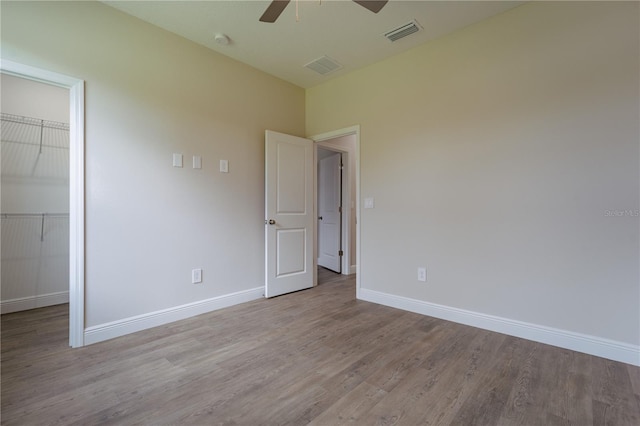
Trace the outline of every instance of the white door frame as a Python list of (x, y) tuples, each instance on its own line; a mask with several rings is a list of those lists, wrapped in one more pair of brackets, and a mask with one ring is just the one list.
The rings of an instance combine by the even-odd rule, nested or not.
[[(359, 298), (360, 288), (360, 270), (361, 266), (360, 255), (360, 221), (358, 220), (360, 213), (360, 125), (353, 126), (333, 131), (312, 136), (309, 138), (315, 142), (314, 156), (317, 158), (317, 150), (318, 146), (334, 150), (338, 150), (349, 155), (355, 155), (355, 165), (356, 193), (355, 195), (356, 207), (356, 297)], [(346, 209), (343, 202), (343, 234), (346, 238), (343, 239), (343, 248), (344, 252), (342, 268), (344, 274), (349, 274), (351, 269), (350, 260), (351, 255), (350, 252), (351, 212), (352, 210), (350, 204)], [(328, 143), (330, 140), (349, 135), (355, 135), (356, 148), (354, 153), (348, 152)], [(349, 156), (347, 161), (342, 161), (345, 165), (343, 176), (343, 200), (351, 200), (351, 186), (350, 179), (351, 175), (349, 167), (350, 161)], [(317, 169), (314, 173), (316, 197), (317, 200)], [(317, 227), (316, 225), (315, 238), (317, 242)]]
[(69, 343), (71, 347), (80, 347), (84, 345), (84, 327), (85, 261), (84, 204), (84, 148), (85, 144), (84, 131), (84, 80), (2, 59), (0, 63), (0, 72), (9, 75), (69, 89), (70, 109), (70, 226), (70, 241), (69, 252), (70, 256), (69, 295)]

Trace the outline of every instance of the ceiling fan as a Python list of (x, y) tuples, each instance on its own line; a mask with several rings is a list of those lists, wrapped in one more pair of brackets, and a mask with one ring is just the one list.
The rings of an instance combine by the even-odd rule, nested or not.
[[(286, 7), (290, 2), (290, 0), (273, 0), (258, 21), (270, 23), (274, 23)], [(374, 13), (378, 13), (386, 4), (389, 0), (351, 0)]]

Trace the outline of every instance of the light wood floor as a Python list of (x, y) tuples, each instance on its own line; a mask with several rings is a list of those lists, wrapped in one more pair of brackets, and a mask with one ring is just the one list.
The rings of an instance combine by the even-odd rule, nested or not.
[(313, 289), (269, 300), (255, 301), (79, 349), (68, 349), (66, 305), (2, 316), (1, 389), (2, 425), (64, 424), (131, 424), (320, 425), (357, 424), (449, 425), (640, 425), (640, 368), (356, 300), (354, 280), (321, 271), (325, 283)]

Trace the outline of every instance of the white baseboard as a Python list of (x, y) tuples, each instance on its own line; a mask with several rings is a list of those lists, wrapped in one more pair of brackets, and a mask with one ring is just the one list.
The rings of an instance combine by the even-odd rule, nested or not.
[(140, 315), (112, 322), (86, 328), (84, 334), (84, 344), (87, 345), (107, 340), (128, 334), (162, 325), (191, 317), (264, 297), (264, 287), (256, 288), (225, 295)]
[(69, 303), (69, 294), (68, 290), (63, 292), (59, 292), (47, 294), (7, 300), (0, 302), (0, 313), (3, 314), (21, 311), (43, 307), (61, 304)]
[(349, 269), (349, 275), (352, 275), (357, 273), (357, 265), (351, 265)]
[(359, 299), (412, 312), (434, 317), (483, 329), (501, 333), (563, 348), (633, 365), (640, 366), (640, 346), (630, 344), (534, 324), (478, 313), (389, 294), (367, 289), (361, 288), (357, 295)]

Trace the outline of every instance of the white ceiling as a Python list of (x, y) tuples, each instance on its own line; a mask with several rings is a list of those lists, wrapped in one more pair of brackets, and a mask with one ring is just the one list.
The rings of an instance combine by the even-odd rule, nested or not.
[[(246, 1), (242, 0), (226, 1), (217, 0), (199, 1), (188, 0), (176, 1), (117, 1), (105, 0), (104, 3), (230, 57), (304, 88), (308, 88), (332, 78), (387, 58), (434, 39), (517, 6), (525, 2), (503, 1), (413, 1), (391, 0), (377, 15), (349, 0), (298, 0), (299, 21), (296, 23), (296, 0), (292, 0), (275, 24), (259, 22), (260, 17), (269, 4), (270, 0)], [(325, 54), (344, 67), (323, 76), (303, 66)], [(395, 42), (388, 41), (383, 34), (415, 19), (423, 30)], [(217, 44), (214, 39), (215, 33), (225, 33), (232, 41), (227, 45)]]

